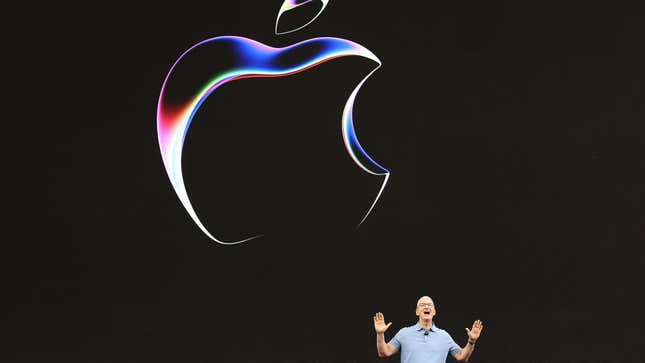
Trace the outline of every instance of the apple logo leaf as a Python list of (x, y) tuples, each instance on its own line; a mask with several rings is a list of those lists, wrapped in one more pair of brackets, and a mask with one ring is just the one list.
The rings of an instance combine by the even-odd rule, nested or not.
[(279, 31), (279, 24), (281, 19), (284, 14), (298, 8), (301, 8), (305, 5), (310, 5), (317, 1), (313, 0), (285, 0), (280, 8), (276, 19), (275, 28), (275, 34), (279, 35), (281, 34), (285, 34), (297, 31), (303, 28), (312, 23), (315, 19), (319, 17), (324, 10), (328, 4), (329, 0), (319, 0), (322, 4), (320, 8), (304, 25), (299, 26), (283, 31)]

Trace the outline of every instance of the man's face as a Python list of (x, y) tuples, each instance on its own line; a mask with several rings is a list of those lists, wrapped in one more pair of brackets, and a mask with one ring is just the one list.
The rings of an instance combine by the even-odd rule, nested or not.
[(416, 315), (421, 319), (431, 319), (435, 316), (436, 312), (434, 304), (431, 298), (427, 297), (422, 297), (418, 302), (416, 310)]

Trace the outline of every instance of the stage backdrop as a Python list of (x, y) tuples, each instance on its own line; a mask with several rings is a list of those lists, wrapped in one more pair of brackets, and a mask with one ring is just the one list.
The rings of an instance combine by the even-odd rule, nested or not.
[[(10, 23), (6, 73), (10, 131), (5, 134), (8, 188), (5, 209), (8, 234), (2, 246), (2, 362), (377, 362), (372, 317), (379, 310), (393, 323), (386, 337), (415, 322), (414, 304), (421, 295), (432, 295), (437, 305), (436, 323), (462, 345), (467, 341), (464, 328), (481, 318), (486, 326), (472, 359), (477, 362), (643, 361), (642, 271), (645, 266), (645, 158), (643, 17), (636, 6), (572, 2), (555, 6), (535, 2), (331, 1), (316, 20), (302, 30), (277, 36), (273, 30), (281, 0), (240, 2), (110, 3), (51, 4), (27, 9)], [(378, 194), (385, 176), (366, 173), (352, 158), (343, 139), (342, 110), (355, 87), (378, 63), (362, 56), (340, 57), (288, 77), (241, 79), (221, 85), (200, 107), (186, 133), (182, 159), (183, 180), (198, 218), (213, 235), (227, 242), (262, 234), (262, 238), (231, 246), (215, 243), (197, 226), (176, 194), (162, 161), (157, 125), (158, 100), (165, 77), (179, 56), (197, 42), (223, 35), (248, 37), (273, 47), (286, 47), (314, 37), (337, 37), (353, 41), (372, 52), (382, 64), (356, 95), (353, 111), (355, 131), (366, 154), (391, 174), (371, 214), (356, 228)], [(200, 79), (216, 54), (207, 54), (182, 69), (183, 80)], [(314, 55), (316, 47), (283, 60), (284, 64)], [(221, 62), (236, 61), (230, 51)]]

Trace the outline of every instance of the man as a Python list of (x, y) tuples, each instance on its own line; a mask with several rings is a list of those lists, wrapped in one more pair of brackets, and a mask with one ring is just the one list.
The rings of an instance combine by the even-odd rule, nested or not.
[(484, 325), (479, 319), (474, 322), (471, 329), (466, 328), (468, 343), (462, 348), (457, 345), (448, 333), (433, 324), (433, 318), (437, 312), (433, 300), (427, 296), (422, 296), (417, 303), (416, 314), (419, 318), (418, 323), (412, 326), (403, 328), (386, 344), (384, 334), (392, 323), (385, 324), (385, 320), (383, 314), (379, 312), (374, 315), (374, 325), (376, 333), (378, 356), (382, 358), (391, 356), (401, 350), (401, 363), (445, 363), (448, 352), (458, 361), (468, 361), (473, 352), (475, 344), (480, 335)]

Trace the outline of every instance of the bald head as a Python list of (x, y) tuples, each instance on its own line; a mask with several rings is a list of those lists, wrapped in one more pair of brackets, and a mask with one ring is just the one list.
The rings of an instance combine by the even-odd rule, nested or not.
[(418, 307), (423, 303), (431, 303), (434, 307), (434, 303), (432, 298), (428, 296), (422, 296), (422, 297), (418, 299), (417, 304), (416, 306)]

